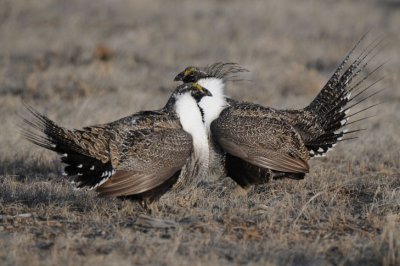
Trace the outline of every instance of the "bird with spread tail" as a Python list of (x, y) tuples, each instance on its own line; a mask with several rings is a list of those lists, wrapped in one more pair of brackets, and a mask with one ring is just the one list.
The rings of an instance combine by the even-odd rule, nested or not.
[(181, 191), (190, 186), (193, 182), (207, 173), (209, 152), (207, 134), (203, 122), (203, 115), (197, 104), (204, 96), (212, 96), (208, 90), (195, 83), (187, 83), (178, 86), (162, 109), (154, 111), (142, 111), (110, 123), (85, 127), (81, 129), (68, 129), (60, 126), (45, 116), (27, 106), (30, 116), (24, 118), (24, 125), (21, 129), (24, 137), (35, 144), (57, 153), (61, 155), (61, 161), (65, 164), (64, 173), (80, 188), (94, 189), (102, 195), (107, 196), (113, 196), (138, 200), (147, 205), (158, 199), (165, 193), (171, 190), (177, 192)]
[(351, 114), (350, 109), (357, 106), (380, 91), (365, 96), (367, 92), (381, 79), (374, 81), (366, 87), (362, 87), (365, 81), (380, 68), (383, 64), (363, 76), (359, 75), (376, 55), (374, 52), (381, 42), (378, 40), (374, 41), (359, 53), (352, 62), (349, 62), (355, 51), (365, 37), (364, 35), (351, 50), (313, 101), (305, 109), (295, 110), (280, 110), (262, 106), (258, 104), (242, 102), (231, 99), (224, 95), (225, 83), (238, 73), (246, 70), (233, 63), (217, 63), (204, 67), (187, 67), (175, 77), (175, 81), (192, 82), (197, 82), (212, 93), (213, 97), (205, 97), (198, 103), (204, 112), (205, 123), (213, 139), (211, 143), (219, 146), (213, 150), (221, 150), (226, 154), (223, 162), (227, 175), (244, 188), (257, 184), (266, 183), (271, 179), (288, 178), (299, 180), (304, 178), (310, 169), (308, 162), (312, 157), (323, 156), (338, 143), (356, 137), (344, 137), (348, 134), (355, 133), (363, 129), (348, 131), (345, 127), (364, 120), (369, 117), (363, 117), (350, 122), (349, 119), (377, 105), (368, 106)]

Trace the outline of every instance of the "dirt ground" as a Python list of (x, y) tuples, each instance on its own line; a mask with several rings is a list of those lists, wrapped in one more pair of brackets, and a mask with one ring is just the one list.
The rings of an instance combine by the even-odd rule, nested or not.
[[(290, 265), (400, 265), (400, 87), (400, 1), (291, 1), (287, 0), (261, 1), (143, 1), (112, 0), (92, 1), (30, 1), (0, 0), (0, 257), (0, 265), (229, 265), (233, 264)], [(368, 70), (383, 62), (387, 62), (377, 75), (385, 78), (377, 87), (387, 89), (367, 103), (385, 102), (368, 113), (376, 116), (361, 123), (367, 130), (359, 133), (359, 139), (342, 143), (326, 157), (311, 160), (311, 173), (303, 181), (281, 180), (254, 188), (247, 194), (240, 192), (230, 179), (211, 177), (200, 181), (188, 204), (184, 204), (169, 193), (157, 205), (159, 210), (150, 214), (132, 202), (97, 197), (94, 192), (76, 191), (60, 174), (61, 165), (56, 155), (32, 145), (21, 138), (17, 131), (23, 100), (64, 126), (76, 128), (92, 124), (109, 122), (140, 110), (158, 109), (164, 104), (174, 86), (173, 77), (187, 65), (204, 65), (219, 61), (237, 62), (251, 71), (251, 81), (228, 84), (227, 93), (234, 98), (279, 108), (299, 108), (311, 101), (355, 42), (369, 30), (368, 40), (384, 37), (383, 45)]]

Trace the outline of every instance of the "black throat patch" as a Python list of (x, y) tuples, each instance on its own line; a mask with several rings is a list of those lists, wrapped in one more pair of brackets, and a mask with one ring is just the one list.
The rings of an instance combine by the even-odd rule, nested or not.
[(202, 119), (202, 122), (205, 123), (204, 112), (203, 108), (202, 108), (197, 104), (198, 107), (200, 111)]

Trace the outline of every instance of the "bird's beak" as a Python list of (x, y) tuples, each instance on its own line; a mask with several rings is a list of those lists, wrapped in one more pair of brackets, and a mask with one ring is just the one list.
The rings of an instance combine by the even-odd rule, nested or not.
[(212, 96), (211, 92), (209, 90), (205, 89), (204, 88), (204, 92), (206, 96)]
[(183, 81), (184, 73), (182, 72), (178, 74), (174, 79), (174, 81)]

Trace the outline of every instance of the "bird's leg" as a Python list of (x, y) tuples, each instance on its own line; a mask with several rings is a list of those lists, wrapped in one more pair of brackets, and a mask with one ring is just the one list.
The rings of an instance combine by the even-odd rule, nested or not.
[(159, 211), (157, 205), (152, 201), (148, 199), (144, 199), (140, 201), (139, 204), (143, 210), (149, 214), (154, 214), (154, 213)]
[(153, 202), (149, 202), (147, 207), (148, 207), (149, 210), (151, 214), (154, 214), (159, 212), (158, 206), (157, 204)]
[(138, 204), (142, 210), (147, 211), (147, 205), (145, 200), (141, 200), (137, 202)]

